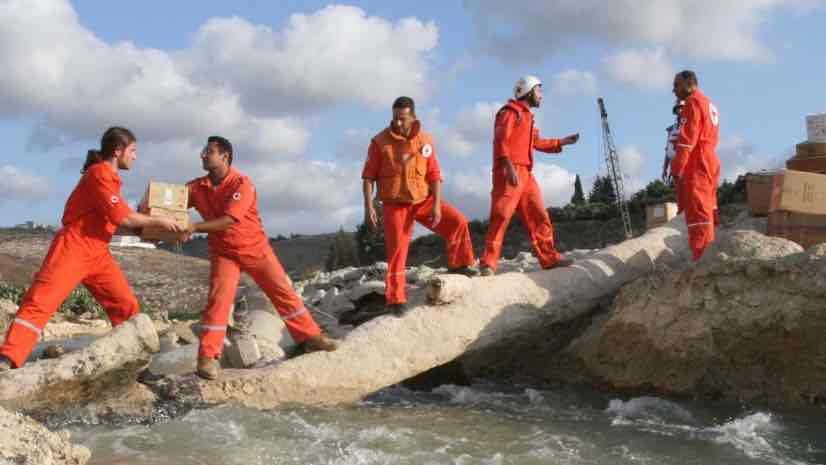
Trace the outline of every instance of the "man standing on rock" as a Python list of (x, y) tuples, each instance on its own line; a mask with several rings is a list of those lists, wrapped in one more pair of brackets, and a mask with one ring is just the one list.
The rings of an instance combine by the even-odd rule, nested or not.
[(467, 219), (455, 208), (442, 200), (441, 187), (441, 173), (431, 135), (421, 130), (421, 124), (416, 118), (414, 101), (408, 97), (398, 97), (392, 105), (393, 118), (389, 127), (372, 138), (368, 151), (368, 155), (362, 174), (365, 211), (365, 223), (373, 229), (377, 228), (377, 216), (373, 203), (373, 184), (378, 183), (378, 196), (382, 203), (388, 268), (386, 276), (386, 312), (401, 315), (406, 311), (406, 283), (405, 270), (409, 244), (412, 236), (415, 221), (443, 237), (446, 243), (448, 267), (451, 273), (459, 273), (471, 276), (477, 273), (471, 268), (475, 261)]
[(518, 80), (514, 89), (514, 97), (498, 111), (495, 122), (493, 148), (493, 185), (490, 218), (483, 255), (480, 262), (482, 276), (490, 276), (495, 273), (502, 250), (502, 244), (507, 227), (514, 213), (518, 213), (530, 235), (533, 252), (543, 269), (572, 265), (573, 261), (562, 257), (555, 248), (553, 227), (548, 213), (544, 207), (540, 189), (532, 173), (534, 149), (549, 153), (560, 153), (563, 146), (577, 143), (579, 135), (575, 134), (559, 139), (542, 139), (534, 123), (534, 116), (530, 108), (539, 108), (542, 99), (541, 82), (537, 77), (528, 75)]
[(686, 70), (675, 75), (673, 92), (678, 99), (686, 101), (681, 113), (681, 126), (676, 145), (676, 154), (671, 163), (671, 173), (675, 181), (679, 211), (684, 211), (689, 237), (689, 242), (694, 261), (698, 261), (706, 248), (714, 241), (715, 227), (718, 222), (717, 211), (717, 188), (719, 180), (720, 166), (716, 151), (719, 138), (719, 113), (716, 107), (698, 87), (698, 79), (693, 71)]
[(82, 171), (83, 175), (67, 201), (62, 218), (62, 227), (53, 239), (47, 255), (23, 299), (0, 350), (0, 371), (21, 367), (25, 362), (46, 324), (71, 292), (81, 283), (89, 290), (107, 314), (113, 327), (118, 326), (139, 312), (139, 304), (125, 276), (109, 251), (109, 242), (118, 225), (128, 228), (151, 226), (178, 233), (182, 230), (173, 220), (144, 215), (131, 210), (120, 193), (121, 181), (117, 170), (129, 170), (137, 157), (136, 139), (132, 132), (123, 127), (110, 127), (102, 136), (100, 150), (90, 150)]
[(207, 306), (202, 316), (197, 372), (204, 379), (217, 379), (219, 372), (219, 359), (222, 353), (230, 312), (242, 271), (248, 273), (268, 297), (280, 315), (295, 342), (302, 345), (305, 351), (334, 351), (337, 347), (334, 342), (325, 337), (300, 298), (293, 289), (283, 268), (273, 251), (263, 228), (258, 211), (256, 191), (250, 179), (232, 167), (233, 147), (226, 138), (211, 135), (201, 155), (202, 164), (208, 175), (188, 182), (189, 208), (195, 208), (203, 218), (203, 222), (191, 224), (181, 237), (186, 241), (194, 233), (207, 233), (211, 270), (211, 280)]

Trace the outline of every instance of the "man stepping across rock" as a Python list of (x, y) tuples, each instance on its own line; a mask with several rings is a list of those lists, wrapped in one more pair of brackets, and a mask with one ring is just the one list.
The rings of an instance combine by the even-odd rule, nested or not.
[(495, 273), (501, 253), (505, 232), (514, 213), (518, 213), (529, 233), (533, 251), (543, 269), (570, 265), (572, 260), (564, 259), (555, 248), (553, 227), (548, 213), (544, 207), (539, 187), (532, 173), (534, 149), (550, 153), (560, 153), (563, 146), (576, 143), (580, 135), (575, 134), (559, 139), (542, 139), (534, 123), (534, 116), (531, 109), (539, 107), (542, 99), (541, 82), (536, 76), (526, 76), (517, 81), (514, 90), (514, 97), (498, 111), (495, 122), (493, 146), (493, 167), (492, 178), (493, 184), (490, 219), (485, 242), (485, 249), (480, 261), (480, 271), (483, 276), (489, 276)]
[(173, 220), (148, 216), (132, 211), (120, 193), (121, 181), (117, 170), (129, 170), (137, 157), (137, 142), (132, 132), (123, 127), (110, 127), (102, 136), (100, 150), (90, 150), (82, 171), (83, 175), (67, 201), (62, 218), (62, 227), (55, 236), (40, 269), (34, 277), (34, 282), (24, 296), (15, 318), (10, 326), (4, 343), (0, 349), (0, 371), (21, 367), (27, 359), (48, 321), (78, 284), (83, 284), (101, 305), (108, 316), (113, 327), (121, 324), (139, 312), (139, 304), (125, 276), (109, 251), (109, 242), (118, 225), (129, 228), (152, 226), (178, 233), (181, 229)]
[(286, 274), (275, 254), (264, 231), (258, 211), (256, 191), (250, 179), (232, 167), (233, 147), (226, 138), (211, 135), (201, 155), (202, 164), (208, 175), (188, 182), (189, 208), (195, 208), (205, 221), (191, 224), (180, 239), (187, 240), (194, 233), (208, 233), (208, 246), (211, 265), (211, 280), (207, 306), (202, 315), (197, 374), (206, 379), (217, 379), (219, 372), (219, 359), (222, 352), (229, 316), (242, 271), (248, 273), (268, 297), (280, 315), (292, 337), (306, 352), (335, 350), (338, 346), (323, 334), (300, 298), (292, 287)]
[(406, 310), (405, 268), (409, 244), (413, 233), (414, 221), (418, 222), (445, 239), (449, 272), (470, 275), (478, 274), (471, 267), (475, 261), (467, 219), (455, 208), (442, 200), (441, 187), (441, 173), (431, 135), (423, 131), (416, 117), (414, 100), (408, 97), (398, 97), (392, 105), (392, 121), (388, 127), (372, 138), (368, 151), (368, 156), (362, 173), (365, 210), (365, 223), (374, 230), (377, 226), (377, 216), (373, 203), (373, 185), (378, 183), (378, 196), (382, 203), (382, 207), (388, 268), (386, 276), (386, 313), (403, 314)]

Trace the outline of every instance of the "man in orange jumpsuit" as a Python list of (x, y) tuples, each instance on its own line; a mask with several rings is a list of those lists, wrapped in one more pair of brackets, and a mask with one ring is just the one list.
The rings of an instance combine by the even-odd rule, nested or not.
[(197, 210), (205, 221), (191, 224), (181, 238), (186, 241), (193, 233), (208, 233), (208, 246), (211, 264), (211, 281), (207, 306), (202, 316), (197, 373), (205, 379), (217, 379), (219, 372), (219, 359), (222, 353), (230, 312), (242, 271), (248, 273), (268, 297), (280, 315), (293, 339), (308, 352), (322, 350), (331, 351), (336, 349), (336, 344), (321, 333), (320, 329), (293, 288), (281, 264), (275, 255), (263, 228), (258, 211), (256, 191), (250, 179), (232, 167), (233, 151), (231, 143), (223, 137), (211, 136), (201, 154), (202, 164), (208, 175), (188, 182), (189, 207)]
[(719, 113), (716, 107), (698, 87), (698, 81), (694, 72), (686, 70), (675, 75), (673, 91), (677, 98), (685, 101), (681, 114), (681, 126), (676, 146), (676, 154), (671, 163), (671, 173), (674, 178), (677, 192), (678, 208), (684, 212), (689, 236), (689, 242), (694, 261), (699, 260), (703, 252), (714, 239), (717, 220), (717, 188), (719, 180), (720, 166), (716, 151), (719, 138)]
[(47, 322), (78, 284), (84, 284), (106, 312), (114, 328), (139, 312), (139, 304), (125, 276), (109, 252), (109, 242), (118, 226), (133, 228), (156, 225), (168, 231), (178, 232), (182, 229), (170, 219), (156, 218), (134, 212), (129, 208), (120, 193), (121, 181), (117, 170), (129, 170), (137, 155), (136, 138), (127, 128), (113, 127), (104, 132), (101, 142), (101, 150), (89, 150), (81, 179), (67, 200), (62, 219), (63, 226), (54, 238), (39, 271), (35, 275), (33, 284), (24, 296), (15, 318), (8, 330), (4, 344), (0, 348), (0, 371), (21, 367), (25, 362)]
[(542, 99), (540, 80), (534, 76), (526, 76), (517, 81), (514, 90), (514, 98), (499, 110), (496, 116), (493, 147), (493, 186), (490, 219), (486, 238), (484, 254), (480, 260), (481, 275), (489, 276), (494, 274), (501, 254), (504, 235), (514, 212), (518, 213), (530, 235), (533, 252), (543, 269), (570, 265), (573, 261), (563, 258), (555, 248), (553, 227), (548, 213), (545, 209), (539, 187), (532, 173), (534, 149), (549, 153), (559, 153), (563, 146), (576, 143), (579, 136), (575, 134), (559, 139), (541, 139), (539, 129), (534, 126), (534, 118), (531, 108), (539, 107)]
[(441, 198), (441, 173), (431, 135), (422, 130), (420, 122), (416, 118), (414, 101), (408, 97), (399, 97), (392, 105), (393, 119), (389, 127), (372, 138), (368, 151), (368, 156), (362, 174), (366, 224), (375, 229), (377, 225), (377, 217), (373, 204), (373, 185), (378, 182), (378, 196), (382, 202), (388, 270), (386, 276), (386, 312), (401, 315), (406, 311), (405, 269), (409, 243), (413, 234), (414, 221), (418, 222), (444, 238), (446, 242), (448, 267), (451, 272), (471, 276), (477, 273), (470, 267), (475, 261), (467, 220), (459, 211)]

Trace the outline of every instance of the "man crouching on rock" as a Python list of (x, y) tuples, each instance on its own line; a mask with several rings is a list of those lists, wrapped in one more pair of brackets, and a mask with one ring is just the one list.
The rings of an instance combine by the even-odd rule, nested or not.
[(139, 312), (139, 304), (124, 274), (109, 251), (109, 242), (117, 227), (135, 228), (153, 226), (172, 232), (181, 232), (180, 227), (173, 220), (145, 215), (132, 211), (121, 195), (118, 170), (129, 170), (137, 157), (137, 142), (132, 132), (123, 127), (110, 127), (102, 136), (100, 150), (90, 150), (82, 171), (83, 175), (67, 201), (62, 218), (62, 227), (53, 239), (46, 257), (31, 286), (24, 296), (17, 314), (9, 329), (4, 343), (0, 349), (0, 372), (23, 365), (47, 323), (62, 303), (81, 282), (101, 305), (115, 328)]
[(191, 224), (181, 237), (185, 242), (194, 233), (208, 233), (208, 246), (211, 265), (211, 280), (207, 306), (202, 315), (197, 374), (206, 379), (216, 379), (231, 308), (242, 271), (247, 272), (268, 297), (280, 315), (292, 337), (307, 352), (336, 350), (337, 344), (325, 337), (300, 298), (293, 289), (282, 266), (273, 251), (265, 234), (258, 211), (256, 191), (250, 179), (232, 167), (233, 151), (231, 143), (223, 137), (211, 136), (201, 154), (202, 164), (208, 175), (188, 182), (189, 208), (195, 208), (205, 221)]
[(441, 174), (431, 135), (422, 130), (420, 123), (416, 118), (414, 101), (408, 97), (398, 97), (392, 105), (393, 119), (390, 126), (375, 136), (369, 146), (367, 159), (362, 174), (365, 211), (365, 223), (373, 229), (377, 228), (377, 217), (373, 204), (373, 184), (378, 182), (378, 195), (382, 203), (388, 268), (386, 278), (386, 313), (403, 314), (406, 309), (405, 270), (407, 255), (415, 221), (442, 236), (446, 241), (449, 272), (472, 276), (478, 274), (470, 267), (475, 261), (467, 220), (456, 208), (441, 200)]

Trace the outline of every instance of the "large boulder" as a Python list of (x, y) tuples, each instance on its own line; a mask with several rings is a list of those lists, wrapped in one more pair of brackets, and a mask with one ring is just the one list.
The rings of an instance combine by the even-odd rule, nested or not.
[(152, 322), (145, 314), (139, 314), (79, 351), (69, 353), (57, 359), (28, 363), (21, 368), (0, 373), (0, 406), (30, 411), (43, 409), (52, 410), (99, 401), (112, 396), (112, 392), (131, 392), (138, 372), (148, 363), (151, 354), (159, 351), (159, 340)]
[(663, 227), (652, 229), (642, 236), (591, 254), (572, 267), (528, 273), (507, 273), (487, 278), (468, 279), (459, 275), (442, 275), (433, 300), (440, 305), (427, 305), (422, 291), (409, 294), (410, 311), (402, 317), (384, 316), (369, 321), (348, 334), (337, 351), (307, 354), (272, 366), (245, 370), (225, 370), (221, 378), (214, 381), (194, 380), (190, 377), (181, 377), (165, 386), (164, 396), (210, 403), (231, 401), (258, 408), (272, 408), (283, 403), (328, 404), (356, 401), (384, 387), (398, 383), (471, 352), (483, 351), (501, 343), (541, 332), (548, 326), (577, 318), (589, 312), (603, 299), (614, 294), (624, 285), (650, 273), (662, 264), (681, 259), (688, 253), (685, 224), (680, 217)]
[(87, 448), (69, 443), (69, 432), (55, 433), (50, 431), (40, 424), (28, 417), (18, 412), (12, 412), (0, 407), (0, 463), (4, 464), (27, 465), (84, 465), (89, 459), (91, 454)]
[(788, 404), (826, 401), (826, 301), (826, 243), (803, 252), (798, 245), (784, 239), (768, 237), (753, 231), (738, 231), (723, 237), (706, 253), (697, 266), (683, 269), (664, 268), (623, 288), (615, 299), (613, 311), (608, 318), (597, 322), (563, 351), (564, 364), (548, 363), (540, 376), (548, 378), (585, 376), (609, 389), (648, 391), (683, 396), (718, 398)]

